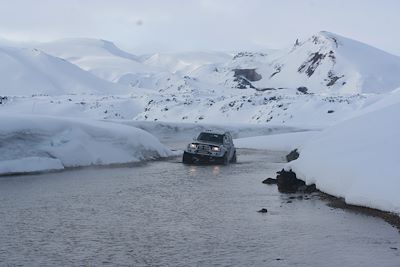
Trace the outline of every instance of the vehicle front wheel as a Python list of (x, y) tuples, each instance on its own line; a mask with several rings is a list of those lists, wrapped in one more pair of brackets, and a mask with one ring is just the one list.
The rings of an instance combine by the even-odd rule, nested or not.
[(234, 154), (231, 161), (232, 163), (236, 163), (237, 162), (237, 158), (236, 151), (235, 149)]
[(228, 165), (229, 164), (229, 160), (228, 153), (225, 153), (223, 157), (223, 165)]
[(184, 164), (189, 164), (193, 163), (193, 160), (192, 155), (188, 154), (190, 153), (184, 152), (183, 156), (182, 161)]

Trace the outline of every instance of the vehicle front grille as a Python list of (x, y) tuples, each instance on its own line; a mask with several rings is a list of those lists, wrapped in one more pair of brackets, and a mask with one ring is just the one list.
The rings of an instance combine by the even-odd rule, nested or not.
[(198, 147), (198, 152), (210, 152), (210, 146), (208, 145), (204, 145), (200, 144)]

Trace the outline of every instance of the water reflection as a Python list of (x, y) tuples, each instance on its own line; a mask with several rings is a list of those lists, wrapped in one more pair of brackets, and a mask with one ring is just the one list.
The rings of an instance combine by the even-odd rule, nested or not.
[(197, 170), (197, 166), (192, 166), (194, 165), (190, 166), (189, 171), (189, 176), (196, 176)]
[(208, 168), (211, 168), (212, 174), (216, 176), (220, 174), (221, 170), (221, 166), (216, 165), (208, 166), (203, 166), (191, 165), (189, 168), (188, 173), (191, 177), (199, 175), (199, 168), (206, 168), (204, 169), (207, 173), (210, 169)]
[(213, 166), (213, 171), (212, 171), (214, 175), (218, 175), (220, 172), (220, 166)]

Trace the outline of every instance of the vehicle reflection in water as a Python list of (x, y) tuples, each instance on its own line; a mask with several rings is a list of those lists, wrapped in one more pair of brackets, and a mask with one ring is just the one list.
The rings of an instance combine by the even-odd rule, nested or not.
[(207, 165), (201, 166), (195, 165), (191, 165), (189, 168), (189, 176), (194, 177), (192, 176), (197, 176), (198, 174), (199, 169), (197, 168), (202, 168), (206, 169), (211, 168), (212, 172), (213, 175), (215, 176), (219, 175), (221, 171), (221, 167), (218, 165)]
[(213, 166), (213, 173), (214, 175), (218, 175), (220, 172), (220, 166)]
[(191, 165), (189, 169), (189, 176), (196, 176), (197, 170), (197, 166)]

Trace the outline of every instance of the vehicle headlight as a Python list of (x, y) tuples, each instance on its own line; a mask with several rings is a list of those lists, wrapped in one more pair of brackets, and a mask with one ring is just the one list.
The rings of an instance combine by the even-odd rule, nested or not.
[(212, 147), (212, 151), (215, 152), (219, 152), (220, 151), (220, 147), (214, 147), (216, 146)]
[(196, 149), (197, 148), (197, 144), (195, 144), (191, 143), (190, 145), (189, 143), (189, 148)]

